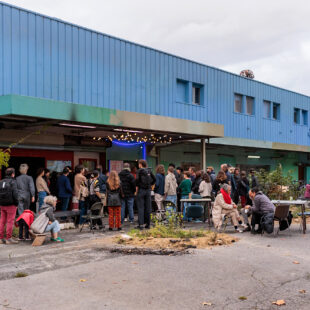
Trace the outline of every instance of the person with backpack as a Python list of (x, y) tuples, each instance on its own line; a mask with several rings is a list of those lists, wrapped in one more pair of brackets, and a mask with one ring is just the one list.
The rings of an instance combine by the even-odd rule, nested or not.
[(147, 168), (147, 162), (141, 158), (138, 163), (140, 169), (137, 171), (136, 184), (137, 197), (138, 217), (138, 229), (143, 229), (144, 223), (146, 229), (150, 228), (151, 201), (151, 187), (156, 183), (156, 179), (151, 170)]
[[(0, 226), (0, 244), (15, 244), (19, 242), (13, 239), (12, 238), (13, 227), (19, 198), (18, 194), (17, 183), (15, 179), (14, 180), (15, 174), (15, 168), (7, 168), (5, 172), (5, 178), (0, 181), (0, 207), (1, 211)], [(6, 228), (6, 240), (5, 237), (5, 226)]]
[(21, 164), (19, 170), (21, 174), (21, 175), (16, 178), (17, 185), (19, 196), (18, 210), (18, 214), (20, 215), (26, 210), (30, 208), (30, 203), (35, 201), (35, 188), (34, 184), (33, 179), (32, 177), (27, 175), (27, 170), (28, 172), (29, 166), (26, 164)]

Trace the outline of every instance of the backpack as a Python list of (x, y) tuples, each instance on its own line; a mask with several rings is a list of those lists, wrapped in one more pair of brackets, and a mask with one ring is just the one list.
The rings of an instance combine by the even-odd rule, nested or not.
[(0, 205), (6, 206), (7, 205), (13, 205), (15, 201), (14, 202), (13, 192), (12, 181), (8, 179), (4, 179), (0, 181)]
[(264, 215), (263, 213), (261, 220), (261, 224), (262, 230), (270, 234), (273, 232), (274, 228), (274, 213), (265, 213)]
[(151, 171), (148, 169), (141, 169), (139, 173), (140, 183), (140, 187), (144, 189), (149, 189), (151, 186), (153, 182), (153, 179), (151, 175)]
[(286, 229), (290, 226), (292, 222), (293, 216), (291, 211), (290, 210), (287, 218), (288, 222), (285, 220), (280, 221), (280, 231), (282, 231)]

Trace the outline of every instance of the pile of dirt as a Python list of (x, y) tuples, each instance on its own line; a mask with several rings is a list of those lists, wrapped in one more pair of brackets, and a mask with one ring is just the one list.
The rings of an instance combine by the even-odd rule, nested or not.
[(138, 247), (158, 249), (172, 249), (183, 250), (195, 248), (199, 249), (203, 249), (212, 247), (216, 246), (229, 245), (239, 240), (238, 239), (226, 234), (219, 234), (213, 233), (205, 236), (204, 237), (188, 238), (183, 239), (179, 238), (162, 238), (146, 237), (148, 238), (130, 237), (131, 238), (119, 236), (114, 237), (114, 241), (118, 244), (127, 245), (133, 247)]

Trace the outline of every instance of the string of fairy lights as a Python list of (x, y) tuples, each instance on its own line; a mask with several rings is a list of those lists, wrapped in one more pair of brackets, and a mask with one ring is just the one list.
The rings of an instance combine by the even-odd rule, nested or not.
[[(135, 132), (123, 131), (122, 133), (109, 135), (105, 137), (93, 137), (93, 140), (99, 141), (102, 140), (109, 140), (112, 142), (114, 141), (132, 143), (141, 143), (158, 144), (156, 143), (163, 144), (167, 144), (172, 143), (172, 137), (168, 135), (151, 134), (147, 135), (140, 134), (143, 132)], [(182, 139), (182, 135), (177, 138)]]

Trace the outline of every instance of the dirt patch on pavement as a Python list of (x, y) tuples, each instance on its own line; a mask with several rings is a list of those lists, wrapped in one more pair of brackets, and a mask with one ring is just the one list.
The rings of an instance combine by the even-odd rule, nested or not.
[(203, 237), (189, 238), (156, 238), (152, 237), (142, 238), (137, 237), (125, 238), (121, 236), (116, 236), (113, 241), (118, 244), (126, 245), (134, 247), (139, 247), (157, 249), (173, 249), (182, 250), (189, 249), (193, 248), (202, 249), (208, 248), (216, 246), (229, 245), (234, 242), (238, 241), (238, 239), (229, 235), (213, 233)]

